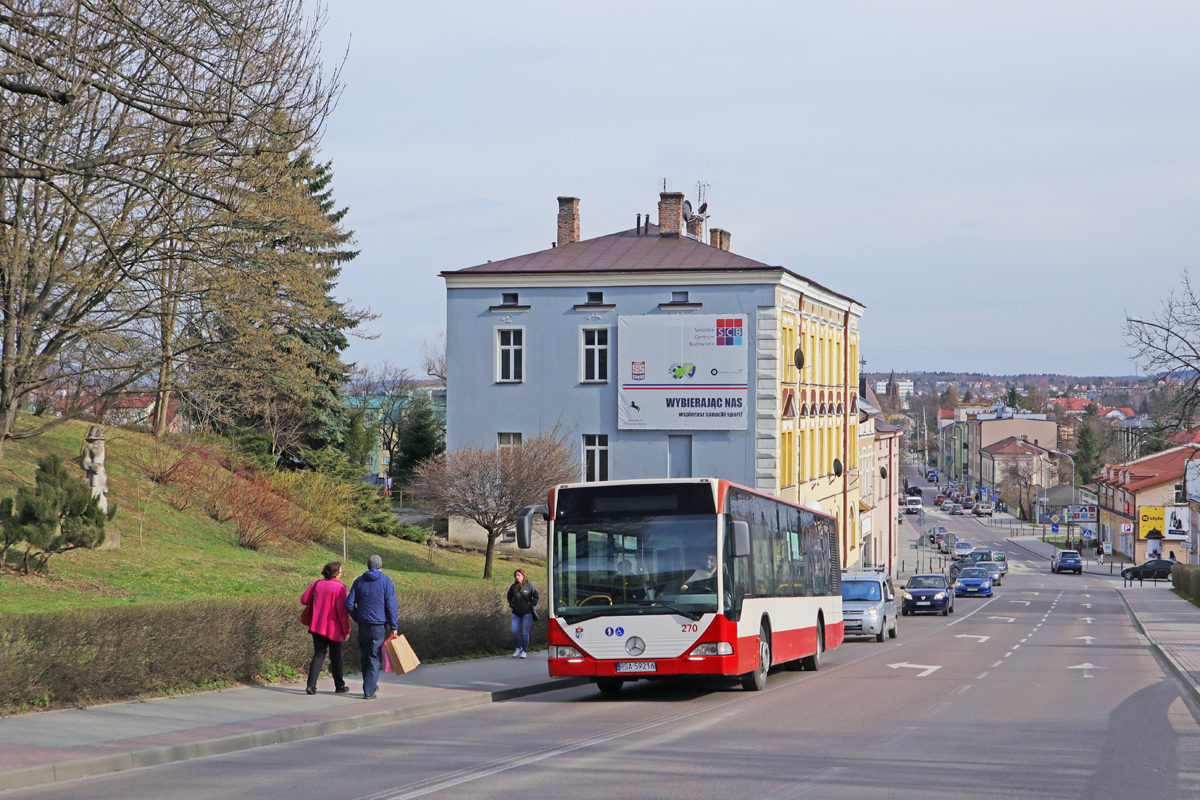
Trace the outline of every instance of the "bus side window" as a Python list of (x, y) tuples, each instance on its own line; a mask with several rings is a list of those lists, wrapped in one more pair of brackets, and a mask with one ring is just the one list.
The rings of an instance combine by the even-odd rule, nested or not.
[(726, 542), (724, 551), (723, 574), (722, 578), (724, 587), (723, 604), (723, 610), (727, 618), (732, 621), (738, 621), (741, 614), (743, 599), (747, 592), (748, 558), (735, 558), (732, 554), (732, 547), (728, 537), (732, 536), (732, 524), (734, 517), (728, 513), (725, 517)]
[(754, 595), (760, 597), (768, 597), (775, 594), (776, 584), (774, 573), (772, 531), (775, 520), (775, 510), (769, 502), (755, 497), (752, 506), (753, 510), (750, 528), (754, 586)]

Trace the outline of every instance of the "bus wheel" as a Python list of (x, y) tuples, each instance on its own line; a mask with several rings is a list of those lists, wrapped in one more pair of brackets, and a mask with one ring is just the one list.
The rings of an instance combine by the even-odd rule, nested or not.
[(742, 687), (748, 691), (759, 691), (765, 687), (771, 662), (771, 651), (769, 635), (765, 628), (760, 628), (759, 667), (742, 678)]
[(619, 692), (624, 682), (621, 678), (597, 678), (596, 685), (600, 692), (607, 694), (614, 694)]
[(822, 627), (818, 627), (817, 636), (817, 650), (815, 654), (802, 659), (802, 663), (805, 670), (810, 671), (816, 671), (820, 669), (821, 665), (822, 655), (824, 648), (824, 632)]

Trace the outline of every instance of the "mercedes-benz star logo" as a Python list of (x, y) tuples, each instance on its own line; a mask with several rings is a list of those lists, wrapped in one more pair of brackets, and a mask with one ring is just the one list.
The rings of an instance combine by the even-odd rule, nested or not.
[(643, 639), (637, 636), (633, 636), (626, 640), (625, 648), (630, 655), (635, 656), (641, 655), (645, 649), (645, 643)]

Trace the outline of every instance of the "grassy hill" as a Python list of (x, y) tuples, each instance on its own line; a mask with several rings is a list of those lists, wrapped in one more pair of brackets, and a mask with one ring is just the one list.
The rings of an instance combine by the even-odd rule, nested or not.
[[(45, 574), (23, 576), (8, 570), (0, 572), (0, 611), (41, 611), (84, 606), (104, 606), (195, 598), (299, 593), (319, 575), (320, 567), (329, 560), (342, 559), (342, 539), (338, 535), (323, 545), (290, 545), (253, 551), (238, 546), (231, 523), (217, 523), (196, 505), (182, 512), (168, 502), (164, 492), (134, 466), (136, 454), (150, 447), (153, 439), (145, 434), (110, 427), (108, 435), (106, 465), (109, 476), (109, 499), (119, 507), (110, 525), (121, 532), (120, 550), (84, 550), (53, 556)], [(350, 529), (346, 533), (347, 562), (343, 570), (349, 579), (364, 571), (368, 556), (377, 552), (399, 590), (494, 586), (499, 593), (511, 580), (512, 565), (498, 559), (495, 580), (483, 581), (483, 555), (436, 550), (431, 564), (427, 546)], [(38, 460), (51, 452), (68, 461), (79, 457), (88, 424), (70, 421), (37, 438), (7, 444), (0, 467), (0, 497), (12, 496), (19, 486), (32, 486)], [(536, 584), (545, 585), (545, 565), (521, 561)]]

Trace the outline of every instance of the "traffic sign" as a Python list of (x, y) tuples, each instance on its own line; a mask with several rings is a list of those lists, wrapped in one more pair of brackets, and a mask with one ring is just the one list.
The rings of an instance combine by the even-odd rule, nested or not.
[(1051, 522), (1056, 524), (1060, 522), (1061, 521), (1059, 516), (1058, 515), (1055, 515), (1051, 516)]
[(1053, 524), (1052, 522), (1051, 529), (1052, 533), (1058, 533), (1059, 531), (1059, 525), (1056, 520)]
[(1121, 523), (1121, 534), (1132, 534), (1134, 531), (1134, 525), (1131, 523)]

